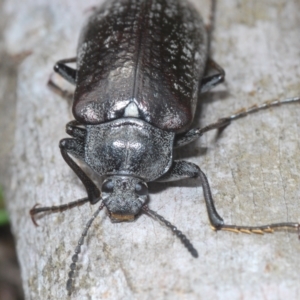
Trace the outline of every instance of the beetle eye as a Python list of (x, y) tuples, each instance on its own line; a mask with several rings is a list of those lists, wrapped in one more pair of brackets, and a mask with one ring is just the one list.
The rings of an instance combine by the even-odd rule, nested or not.
[(144, 196), (148, 194), (148, 188), (146, 184), (142, 182), (140, 182), (136, 184), (135, 189), (136, 194), (141, 195), (139, 196)]
[(112, 180), (109, 180), (105, 181), (102, 185), (102, 192), (107, 193), (111, 193), (113, 192), (114, 184)]

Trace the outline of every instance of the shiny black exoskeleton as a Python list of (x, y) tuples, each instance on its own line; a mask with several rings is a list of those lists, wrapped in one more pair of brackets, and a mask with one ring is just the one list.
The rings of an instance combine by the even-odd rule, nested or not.
[[(70, 154), (83, 161), (100, 176), (105, 176), (104, 187), (111, 186), (111, 193), (105, 192), (101, 197), (98, 190), (81, 171), (75, 171), (87, 188), (89, 201), (94, 203), (102, 199), (109, 212), (111, 220), (132, 220), (140, 211), (146, 202), (146, 195), (138, 195), (132, 181), (145, 187), (147, 182), (160, 180), (164, 181), (198, 176), (199, 168), (187, 162), (174, 162), (172, 156), (174, 147), (193, 140), (198, 137), (199, 133), (185, 134), (193, 120), (199, 93), (223, 80), (225, 74), (219, 73), (213, 76), (204, 77), (207, 59), (207, 34), (202, 20), (193, 7), (186, 1), (169, 0), (142, 1), (138, 0), (108, 1), (93, 13), (81, 33), (76, 57), (77, 69), (74, 70), (64, 64), (73, 60), (64, 60), (57, 63), (54, 69), (65, 78), (76, 85), (73, 104), (73, 114), (78, 123), (69, 125), (69, 132), (75, 139), (62, 139), (60, 146), (66, 157)], [(78, 125), (84, 125), (85, 129), (79, 131)], [(122, 188), (117, 188), (118, 182), (123, 182)], [(70, 158), (66, 160), (72, 166)]]
[[(113, 221), (133, 220), (145, 206), (147, 201), (147, 182), (176, 180), (188, 177), (198, 177), (201, 172), (197, 166), (187, 162), (173, 160), (173, 148), (189, 143), (199, 137), (203, 132), (188, 129), (194, 117), (199, 94), (222, 81), (224, 77), (224, 71), (213, 62), (209, 61), (218, 72), (211, 76), (205, 76), (204, 72), (208, 64), (208, 50), (207, 33), (202, 20), (197, 12), (186, 0), (110, 0), (93, 12), (81, 33), (77, 51), (77, 57), (59, 61), (53, 69), (70, 82), (76, 85), (73, 101), (73, 113), (76, 120), (67, 124), (67, 132), (74, 138), (61, 140), (60, 145), (63, 157), (85, 185), (88, 195), (87, 201), (93, 204), (102, 200)], [(98, 175), (104, 177), (101, 194), (98, 188), (73, 160), (69, 154), (84, 162)], [(76, 71), (65, 64), (76, 61), (77, 65)], [(35, 208), (32, 214), (40, 212), (42, 208)], [(217, 127), (224, 126), (225, 122), (221, 122)]]

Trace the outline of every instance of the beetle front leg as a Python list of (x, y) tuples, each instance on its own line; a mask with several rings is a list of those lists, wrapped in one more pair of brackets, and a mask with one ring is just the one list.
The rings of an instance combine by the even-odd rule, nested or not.
[(183, 161), (174, 161), (169, 171), (157, 180), (156, 181), (162, 182), (180, 180), (190, 178), (200, 178), (202, 184), (203, 192), (206, 204), (208, 214), (210, 222), (212, 226), (215, 230), (219, 230), (224, 224), (223, 219), (219, 215), (215, 207), (208, 182), (204, 174), (197, 165), (189, 162)]
[(63, 157), (66, 162), (71, 168), (79, 178), (85, 187), (88, 195), (87, 197), (65, 204), (57, 206), (45, 207), (36, 207), (36, 205), (30, 210), (30, 214), (33, 221), (36, 226), (37, 224), (34, 219), (35, 215), (42, 212), (61, 212), (72, 208), (78, 206), (85, 204), (86, 202), (90, 202), (90, 204), (94, 204), (101, 200), (101, 194), (98, 188), (94, 183), (83, 171), (74, 161), (69, 155), (68, 152), (78, 158), (83, 160), (84, 156), (84, 147), (80, 140), (72, 139), (64, 139), (60, 141), (60, 145), (61, 153)]
[(188, 162), (182, 161), (174, 161), (172, 166), (168, 173), (167, 173), (156, 181), (169, 181), (182, 179), (189, 178), (199, 178), (201, 181), (205, 201), (207, 209), (208, 215), (211, 225), (214, 230), (220, 230), (236, 232), (261, 234), (266, 233), (271, 233), (277, 230), (288, 229), (297, 230), (299, 235), (300, 228), (300, 224), (296, 222), (287, 222), (270, 224), (259, 226), (229, 225), (224, 223), (223, 219), (219, 215), (215, 207), (210, 188), (208, 181), (206, 176), (197, 165)]
[(84, 185), (88, 195), (88, 198), (91, 204), (95, 204), (96, 203), (100, 200), (101, 196), (101, 194), (98, 188), (90, 178), (83, 171), (74, 161), (69, 155), (68, 152), (69, 152), (75, 156), (82, 159), (84, 158), (84, 145), (78, 141), (74, 139), (65, 139), (61, 140), (59, 145), (61, 150), (61, 153), (63, 157), (66, 162), (75, 173)]

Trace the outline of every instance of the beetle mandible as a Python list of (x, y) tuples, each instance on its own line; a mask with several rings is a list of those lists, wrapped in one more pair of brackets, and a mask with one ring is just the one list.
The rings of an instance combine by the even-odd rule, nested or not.
[[(215, 208), (207, 178), (198, 166), (191, 162), (173, 160), (173, 149), (186, 145), (212, 129), (222, 129), (232, 121), (251, 113), (276, 105), (300, 101), (299, 97), (266, 103), (235, 114), (202, 128), (189, 129), (194, 117), (199, 94), (224, 81), (224, 70), (208, 56), (208, 41), (207, 32), (202, 20), (194, 8), (186, 0), (108, 0), (91, 15), (80, 36), (76, 58), (59, 60), (53, 69), (68, 81), (76, 86), (73, 101), (73, 113), (75, 120), (67, 123), (66, 132), (72, 137), (61, 140), (59, 144), (63, 158), (85, 186), (88, 197), (63, 205), (50, 207), (33, 207), (30, 212), (32, 218), (40, 212), (60, 212), (88, 202), (92, 204), (100, 203), (99, 207), (87, 224), (73, 256), (67, 287), (70, 293), (80, 249), (88, 230), (98, 213), (105, 207), (112, 222), (133, 221), (141, 212), (159, 220), (172, 230), (194, 257), (199, 255), (185, 235), (174, 226), (148, 207), (148, 182), (163, 182), (195, 177), (201, 182), (210, 222), (213, 229), (255, 233), (272, 232), (277, 229), (284, 228), (299, 229), (298, 222), (279, 223), (260, 226), (241, 226), (225, 224)], [(101, 193), (97, 186), (73, 159), (73, 157), (83, 162), (96, 174), (103, 179)], [(73, 69), (66, 64), (77, 62), (77, 68)], [(207, 70), (214, 70), (213, 75)], [(57, 91), (58, 87), (51, 83)]]

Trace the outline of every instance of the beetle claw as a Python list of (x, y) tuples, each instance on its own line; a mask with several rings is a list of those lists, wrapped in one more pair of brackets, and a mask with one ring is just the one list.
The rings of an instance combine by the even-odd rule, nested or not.
[(37, 205), (36, 203), (30, 211), (29, 211), (31, 219), (34, 225), (37, 227), (39, 226), (34, 217), (36, 213), (35, 211), (36, 207), (40, 205), (38, 202)]

